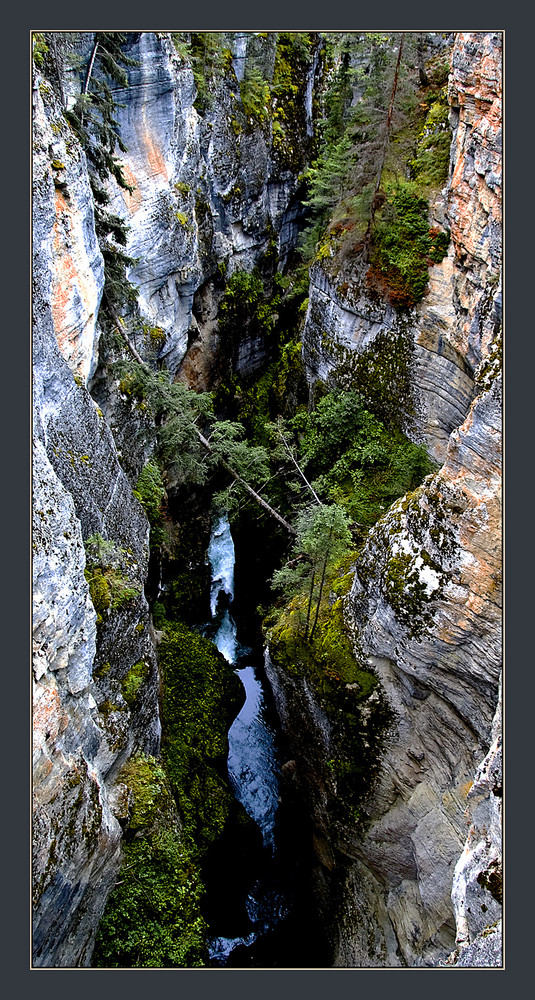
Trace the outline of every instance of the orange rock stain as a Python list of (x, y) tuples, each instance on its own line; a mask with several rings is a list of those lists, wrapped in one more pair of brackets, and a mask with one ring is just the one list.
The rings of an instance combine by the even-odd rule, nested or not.
[(95, 287), (88, 262), (75, 258), (69, 248), (68, 243), (75, 247), (82, 245), (75, 232), (77, 223), (76, 215), (71, 210), (61, 192), (56, 191), (55, 202), (55, 220), (53, 228), (52, 293), (51, 306), (54, 327), (59, 348), (66, 357), (70, 357), (81, 331), (74, 323), (73, 306), (74, 295), (77, 290), (88, 317), (93, 312)]
[(163, 156), (160, 149), (154, 140), (147, 126), (145, 126), (143, 130), (142, 136), (146, 151), (146, 155), (150, 170), (150, 173), (154, 176), (160, 176), (167, 182), (169, 179), (167, 170)]

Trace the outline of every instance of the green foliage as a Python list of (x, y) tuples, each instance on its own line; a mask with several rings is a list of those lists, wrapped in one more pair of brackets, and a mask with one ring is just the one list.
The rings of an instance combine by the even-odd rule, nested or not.
[(197, 967), (205, 965), (207, 956), (205, 942), (206, 926), (200, 912), (202, 886), (198, 869), (174, 833), (170, 830), (156, 832), (149, 838), (128, 841), (124, 846), (120, 885), (113, 889), (99, 927), (93, 962), (93, 967), (116, 968), (156, 968)]
[(164, 540), (162, 506), (167, 496), (159, 467), (150, 461), (141, 472), (134, 490), (134, 494), (142, 505), (146, 513), (151, 527), (150, 540), (151, 548), (158, 548)]
[(265, 80), (259, 67), (251, 60), (247, 60), (244, 75), (240, 83), (240, 95), (246, 116), (260, 126), (266, 123), (270, 116), (270, 90), (269, 83)]
[(305, 32), (280, 32), (277, 37), (273, 77), (271, 85), (271, 111), (273, 148), (281, 163), (295, 170), (302, 161), (305, 148), (303, 144), (298, 142), (299, 138), (306, 135), (305, 109), (304, 92), (307, 72), (311, 59), (311, 51), (314, 43), (312, 34)]
[(235, 338), (243, 338), (243, 331), (247, 330), (250, 336), (269, 336), (274, 329), (276, 316), (274, 310), (281, 298), (276, 294), (267, 302), (264, 286), (258, 268), (251, 273), (237, 270), (229, 279), (219, 311), (219, 329), (225, 335)]
[(164, 770), (153, 757), (138, 755), (129, 760), (118, 777), (132, 791), (134, 803), (129, 827), (124, 837), (122, 865), (118, 880), (110, 895), (100, 924), (92, 963), (94, 967), (125, 968), (197, 967), (204, 965), (207, 957), (205, 944), (206, 926), (200, 912), (200, 903), (203, 889), (197, 864), (178, 831), (174, 818), (174, 806)]
[(298, 459), (317, 492), (341, 505), (361, 527), (369, 528), (399, 496), (418, 485), (433, 468), (424, 448), (409, 442), (397, 428), (388, 429), (380, 420), (367, 410), (358, 394), (350, 390), (325, 394), (311, 414), (300, 413), (289, 426), (298, 436)]
[(336, 384), (346, 390), (353, 390), (360, 396), (366, 408), (376, 416), (389, 428), (394, 429), (405, 419), (412, 416), (414, 407), (411, 373), (413, 369), (413, 342), (410, 333), (402, 326), (395, 330), (382, 331), (365, 350), (359, 353), (343, 348), (338, 350), (337, 364), (333, 374)]
[[(135, 361), (123, 360), (115, 365), (119, 390), (139, 406), (143, 406), (151, 413), (158, 428), (157, 454), (161, 466), (171, 471), (177, 483), (199, 484), (205, 482), (209, 471), (207, 455), (200, 442), (196, 429), (197, 421), (210, 418), (212, 404), (210, 395), (206, 393), (197, 393), (189, 389), (181, 382), (171, 382), (167, 370), (153, 371)], [(155, 473), (151, 473), (153, 487), (156, 488)]]
[[(391, 713), (381, 697), (376, 676), (355, 653), (344, 619), (343, 600), (352, 583), (351, 561), (353, 557), (349, 553), (341, 563), (333, 563), (327, 575), (314, 633), (305, 637), (303, 625), (307, 617), (308, 595), (303, 585), (285, 605), (274, 605), (263, 624), (271, 655), (290, 675), (304, 677), (314, 690), (319, 703), (330, 719), (332, 727), (330, 739), (334, 754), (326, 764), (336, 778), (336, 797), (333, 808), (341, 815), (349, 809), (354, 820), (360, 819), (358, 810), (363, 796), (369, 793), (379, 768), (380, 754), (387, 728), (392, 719)], [(361, 706), (367, 707), (361, 715)]]
[(126, 603), (139, 597), (141, 592), (140, 584), (130, 578), (130, 559), (128, 553), (113, 542), (105, 539), (98, 533), (85, 540), (86, 556), (85, 576), (88, 583), (91, 599), (97, 614), (97, 624), (101, 624), (105, 616), (121, 607)]
[[(320, 124), (321, 142), (318, 158), (305, 173), (309, 188), (308, 206), (311, 219), (301, 239), (301, 247), (304, 258), (309, 261), (315, 257), (323, 243), (325, 257), (326, 234), (335, 235), (335, 243), (328, 249), (331, 255), (361, 246), (370, 217), (378, 163), (384, 147), (385, 132), (396, 50), (393, 36), (369, 33), (343, 33), (330, 39), (330, 81), (324, 101), (324, 115)], [(360, 93), (359, 102), (353, 103), (353, 87)]]
[(32, 54), (34, 63), (38, 69), (42, 69), (47, 53), (48, 55), (49, 49), (44, 34), (40, 32), (32, 32)]
[(430, 188), (439, 189), (446, 183), (448, 175), (451, 134), (449, 124), (449, 108), (447, 96), (447, 88), (444, 87), (429, 107), (419, 138), (415, 157), (410, 161), (411, 177), (420, 184)]
[[(401, 46), (401, 34), (388, 35), (367, 32), (363, 34), (341, 34), (331, 43), (330, 84), (326, 95), (320, 151), (317, 159), (305, 173), (308, 184), (309, 223), (301, 239), (301, 248), (305, 260), (332, 258), (329, 266), (335, 274), (346, 258), (359, 257), (367, 251), (376, 212), (384, 199), (389, 180), (409, 176), (418, 181), (419, 191), (429, 192), (442, 186), (447, 176), (450, 138), (447, 101), (443, 71), (426, 76), (423, 67), (424, 39), (419, 33), (405, 32)], [(411, 306), (423, 296), (426, 284), (425, 252), (422, 261), (416, 262), (418, 251), (407, 256), (402, 253), (403, 236), (395, 248), (383, 244), (388, 241), (384, 213), (375, 233), (375, 248), (370, 275), (370, 286), (377, 295), (389, 297), (396, 306)], [(408, 238), (419, 242), (419, 234), (412, 225)], [(421, 67), (420, 86), (414, 70), (416, 63)], [(396, 60), (401, 47), (401, 60), (396, 78)], [(404, 216), (406, 207), (397, 205), (400, 215)], [(427, 110), (422, 122), (422, 107)], [(390, 197), (389, 208), (395, 208)]]
[(440, 263), (444, 258), (448, 251), (451, 236), (449, 230), (439, 230), (438, 227), (434, 227), (429, 230), (429, 234), (431, 239), (431, 244), (429, 250), (429, 258), (434, 263)]
[(151, 667), (142, 660), (134, 664), (128, 672), (122, 682), (121, 689), (122, 694), (127, 704), (131, 707), (135, 704), (139, 692), (149, 675)]
[(181, 58), (190, 63), (197, 92), (194, 105), (197, 111), (203, 116), (212, 105), (213, 93), (217, 82), (229, 68), (229, 52), (224, 43), (224, 38), (221, 32), (200, 31), (202, 32), (175, 32), (172, 37), (177, 52)]
[(304, 622), (300, 622), (299, 631), (305, 641), (312, 640), (318, 622), (325, 585), (334, 564), (347, 555), (352, 541), (348, 518), (343, 509), (335, 504), (329, 506), (319, 504), (301, 512), (296, 523), (297, 535), (293, 551), (293, 560), (285, 567), (274, 574), (273, 581), (274, 587), (283, 589), (286, 596), (298, 594), (305, 586), (307, 594), (306, 614)]
[(412, 183), (399, 181), (386, 198), (380, 212), (375, 215), (371, 253), (371, 266), (367, 276), (367, 281), (370, 291), (386, 296), (394, 306), (410, 308), (423, 298), (429, 277), (428, 265), (442, 258), (447, 249), (447, 238), (439, 242), (429, 229), (427, 201), (419, 195), (416, 187)]
[(227, 751), (227, 730), (241, 702), (242, 688), (232, 668), (209, 640), (191, 631), (183, 623), (164, 621), (165, 633), (159, 648), (159, 658), (163, 679), (161, 718), (162, 722), (162, 759), (187, 830), (201, 851), (216, 839), (222, 831), (226, 821), (232, 796), (220, 773)]

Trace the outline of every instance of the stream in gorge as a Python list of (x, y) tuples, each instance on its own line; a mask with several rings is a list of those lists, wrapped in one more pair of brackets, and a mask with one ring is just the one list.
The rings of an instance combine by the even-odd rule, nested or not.
[(306, 901), (306, 853), (303, 849), (302, 832), (294, 811), (281, 803), (281, 766), (284, 760), (282, 742), (268, 684), (264, 674), (262, 644), (246, 645), (240, 641), (240, 628), (233, 617), (235, 550), (228, 520), (222, 516), (213, 526), (208, 553), (211, 569), (211, 620), (202, 629), (234, 668), (245, 689), (245, 702), (229, 730), (228, 777), (232, 791), (250, 819), (244, 823), (239, 813), (231, 832), (209, 861), (204, 873), (208, 901), (206, 914), (211, 931), (209, 949), (211, 966), (262, 967), (309, 967), (322, 963), (321, 948), (310, 919), (310, 903)]

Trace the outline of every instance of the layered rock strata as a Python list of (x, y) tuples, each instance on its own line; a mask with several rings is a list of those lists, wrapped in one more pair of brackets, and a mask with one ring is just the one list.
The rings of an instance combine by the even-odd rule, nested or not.
[[(148, 523), (119, 464), (112, 436), (84, 384), (93, 370), (98, 341), (96, 318), (103, 286), (103, 263), (95, 236), (91, 195), (84, 156), (63, 118), (50, 86), (38, 76), (34, 81), (33, 312), (33, 378), (34, 454), (33, 477), (34, 677), (33, 962), (35, 966), (84, 966), (90, 961), (96, 929), (120, 862), (121, 820), (128, 816), (128, 806), (114, 782), (119, 765), (134, 748), (156, 751), (159, 741), (155, 652), (147, 604), (143, 592), (148, 560)], [(97, 615), (88, 591), (84, 542), (96, 535), (108, 553), (115, 552), (122, 589)], [(143, 664), (143, 698), (133, 705), (122, 696), (124, 681), (134, 666)]]
[[(132, 37), (126, 53), (140, 64), (130, 69), (128, 89), (114, 92), (121, 137), (128, 149), (120, 161), (132, 193), (113, 188), (113, 209), (129, 223), (128, 253), (138, 260), (129, 277), (139, 291), (139, 310), (144, 323), (160, 327), (165, 337), (158, 354), (173, 376), (190, 346), (187, 374), (193, 383), (207, 376), (218, 347), (217, 327), (206, 314), (207, 297), (215, 300), (215, 310), (223, 292), (222, 272), (228, 277), (236, 270), (252, 271), (268, 251), (284, 263), (297, 238), (301, 207), (297, 196), (300, 184), (298, 176), (311, 142), (310, 116), (303, 116), (303, 134), (293, 136), (295, 167), (290, 169), (281, 162), (273, 147), (272, 124), (268, 117), (262, 125), (245, 115), (234, 65), (239, 68), (246, 58), (255, 58), (254, 35), (230, 33), (224, 37), (235, 59), (215, 85), (210, 105), (200, 114), (193, 105), (197, 94), (193, 73), (168, 34), (144, 32)], [(266, 348), (263, 343), (243, 344), (235, 363), (241, 374), (254, 374), (265, 360)], [(317, 64), (312, 60), (303, 83), (303, 103), (313, 83)], [(263, 67), (267, 77), (273, 73), (274, 49), (270, 66)], [(144, 344), (136, 344), (143, 354)]]
[[(451, 175), (443, 206), (435, 204), (436, 220), (452, 229), (449, 257), (432, 269), (427, 297), (403, 325), (393, 311), (369, 302), (357, 281), (342, 289), (319, 267), (312, 274), (304, 351), (311, 379), (328, 376), (344, 351), (376, 359), (400, 341), (391, 390), (411, 436), (424, 441), (442, 469), (413, 494), (398, 502), (369, 535), (346, 606), (358, 655), (375, 668), (395, 717), (377, 783), (363, 806), (367, 830), (332, 818), (333, 779), (323, 771), (331, 740), (330, 722), (310, 690), (292, 689), (272, 670), (279, 708), (290, 737), (297, 717), (303, 722), (286, 780), (305, 786), (313, 822), (318, 893), (333, 928), (332, 947), (336, 965), (430, 965), (445, 960), (457, 937), (457, 964), (498, 964), (499, 807), (496, 733), (492, 728), (500, 668), (500, 116), (500, 35), (467, 32), (456, 39), (449, 87), (453, 133)], [(37, 77), (34, 90), (34, 582), (35, 588), (34, 835), (34, 965), (88, 965), (100, 915), (118, 869), (121, 826), (129, 811), (117, 773), (132, 749), (157, 750), (159, 735), (154, 644), (143, 588), (148, 562), (148, 526), (123, 467), (133, 479), (143, 459), (127, 429), (121, 465), (111, 430), (87, 391), (94, 379), (99, 333), (97, 319), (104, 271), (96, 239), (85, 159), (47, 82)], [(164, 334), (156, 352), (175, 374), (188, 347), (189, 381), (204, 389), (218, 342), (216, 315), (223, 288), (217, 263), (251, 270), (272, 247), (283, 260), (294, 242), (299, 218), (297, 170), (286, 169), (274, 154), (269, 133), (246, 122), (235, 92), (249, 41), (238, 33), (229, 40), (237, 79), (229, 72), (211, 109), (201, 117), (194, 107), (193, 75), (167, 35), (136, 33), (129, 36), (129, 53), (137, 58), (128, 89), (117, 94), (122, 135), (129, 150), (122, 163), (133, 194), (113, 190), (113, 208), (131, 223), (128, 253), (140, 258), (130, 277), (140, 287), (140, 320)], [(86, 579), (84, 541), (99, 535), (130, 595), (117, 608), (100, 610), (98, 626)], [(265, 357), (263, 343), (241, 343), (238, 368), (252, 374)], [(138, 669), (142, 698), (125, 698), (125, 681)], [(312, 61), (305, 89), (309, 98), (316, 62)], [(154, 344), (135, 345), (154, 358)]]
[[(490, 880), (495, 887), (500, 850), (495, 748), (488, 763), (482, 763), (496, 734), (492, 731), (501, 667), (501, 479), (500, 268), (501, 36), (473, 32), (456, 36), (449, 87), (453, 126), (452, 161), (443, 217), (453, 233), (450, 254), (433, 272), (429, 290), (421, 305), (402, 323), (393, 310), (372, 304), (361, 291), (361, 278), (341, 292), (319, 266), (313, 273), (304, 348), (310, 379), (325, 378), (351, 352), (373, 355), (373, 343), (385, 351), (393, 337), (406, 337), (410, 386), (406, 398), (416, 405), (406, 409), (406, 430), (422, 439), (443, 467), (417, 490), (398, 501), (371, 531), (357, 562), (354, 582), (346, 604), (346, 619), (353, 632), (356, 655), (375, 670), (395, 719), (389, 731), (378, 780), (364, 803), (365, 829), (334, 821), (322, 780), (308, 782), (315, 820), (321, 904), (335, 929), (332, 944), (335, 966), (433, 965), (444, 961), (458, 939), (460, 964), (500, 964), (498, 899), (488, 900)], [(291, 703), (296, 701), (276, 668), (274, 683), (296, 758), (293, 777), (308, 766), (300, 752), (301, 737), (292, 736)], [(310, 714), (306, 724), (320, 746), (325, 734)], [(467, 797), (471, 787), (474, 812), (467, 846)], [(486, 942), (479, 952), (472, 942), (483, 934)], [(483, 927), (492, 925), (490, 939)]]
[[(121, 825), (129, 820), (128, 790), (120, 781), (120, 768), (133, 751), (157, 752), (160, 734), (155, 640), (144, 592), (148, 561), (148, 522), (131, 489), (151, 449), (151, 426), (122, 399), (112, 375), (98, 362), (100, 331), (97, 319), (104, 282), (104, 267), (95, 232), (92, 196), (84, 154), (63, 115), (64, 106), (49, 82), (37, 73), (33, 87), (34, 473), (34, 862), (33, 964), (37, 966), (84, 966), (90, 962), (97, 926), (120, 863)], [(296, 239), (300, 209), (296, 172), (275, 161), (270, 132), (245, 119), (237, 79), (229, 68), (210, 111), (202, 116), (194, 109), (195, 89), (192, 71), (167, 34), (129, 33), (127, 50), (139, 63), (130, 70), (129, 88), (115, 92), (121, 134), (129, 150), (122, 163), (131, 194), (110, 185), (111, 207), (130, 223), (128, 252), (138, 260), (129, 277), (139, 290), (138, 328), (158, 334), (135, 340), (136, 348), (153, 363), (158, 355), (174, 376), (190, 344), (188, 381), (200, 388), (209, 384), (217, 339), (217, 310), (224, 286), (218, 264), (230, 274), (237, 269), (252, 270), (268, 251), (283, 260)], [(254, 372), (267, 356), (264, 342), (241, 343), (237, 365), (245, 374)], [(79, 72), (63, 66), (62, 97), (69, 107), (80, 88)], [(67, 43), (87, 63), (93, 48), (93, 33), (82, 33)], [(228, 36), (238, 65), (251, 39)], [(307, 115), (301, 144), (311, 141)], [(311, 91), (315, 61), (302, 93)], [(104, 415), (86, 387), (102, 400)], [(93, 581), (93, 605), (86, 576)]]

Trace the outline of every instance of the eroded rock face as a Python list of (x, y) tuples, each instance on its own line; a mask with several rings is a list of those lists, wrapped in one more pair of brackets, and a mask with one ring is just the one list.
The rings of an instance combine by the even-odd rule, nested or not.
[[(318, 266), (312, 278), (303, 349), (311, 378), (326, 378), (353, 353), (374, 363), (405, 337), (406, 350), (393, 357), (389, 372), (409, 436), (422, 440), (443, 467), (417, 490), (398, 501), (370, 532), (357, 562), (355, 580), (345, 608), (357, 651), (375, 670), (394, 715), (378, 779), (363, 808), (367, 816), (365, 833), (348, 825), (323, 830), (329, 843), (332, 875), (324, 865), (326, 893), (331, 893), (334, 963), (339, 966), (435, 965), (445, 960), (458, 940), (460, 965), (499, 964), (499, 901), (487, 899), (490, 884), (497, 885), (500, 847), (497, 784), (496, 732), (492, 728), (501, 669), (501, 580), (500, 169), (500, 35), (473, 32), (456, 37), (449, 88), (453, 122), (452, 167), (442, 218), (451, 226), (452, 243), (448, 257), (432, 270), (428, 294), (404, 323), (392, 309), (371, 303), (362, 290), (362, 275), (341, 287)], [(465, 852), (467, 805), (471, 826)]]
[[(362, 395), (386, 378), (399, 405), (405, 431), (414, 440), (424, 442), (431, 456), (440, 464), (444, 461), (450, 433), (463, 422), (476, 391), (475, 382), (479, 366), (493, 351), (501, 320), (501, 37), (498, 33), (459, 33), (453, 50), (449, 85), (450, 121), (453, 132), (451, 151), (451, 176), (446, 190), (438, 195), (431, 207), (430, 224), (451, 229), (452, 242), (446, 259), (430, 268), (428, 289), (420, 305), (403, 319), (387, 304), (369, 300), (363, 274), (328, 275), (328, 267), (317, 266), (311, 274), (310, 295), (303, 338), (303, 349), (309, 380), (338, 378), (346, 360), (360, 354), (370, 368), (370, 387), (363, 378)], [(398, 339), (405, 341), (405, 350), (396, 354), (391, 347)]]
[[(328, 776), (314, 791), (315, 755), (329, 752), (329, 723), (311, 695), (273, 682), (289, 730), (294, 704), (302, 705), (303, 730), (319, 737), (310, 758), (310, 798), (320, 889), (336, 929), (333, 947), (335, 965), (436, 965), (459, 943), (458, 964), (496, 964), (498, 929), (485, 934), (482, 913), (495, 922), (499, 823), (493, 721), (500, 668), (500, 513), (499, 238), (499, 35), (475, 33), (458, 36), (453, 55), (450, 94), (454, 129), (452, 175), (443, 212), (453, 231), (450, 255), (432, 271), (428, 295), (407, 323), (367, 299), (357, 285), (342, 290), (318, 267), (312, 278), (304, 347), (311, 376), (327, 377), (340, 356), (332, 344), (373, 360), (401, 342), (402, 353), (392, 355), (396, 395), (410, 435), (423, 440), (443, 468), (412, 495), (397, 503), (369, 535), (346, 607), (360, 654), (374, 666), (395, 716), (379, 780), (365, 805), (366, 833), (346, 823), (330, 825)], [(35, 727), (34, 964), (47, 966), (88, 965), (98, 922), (119, 864), (120, 824), (129, 814), (114, 778), (132, 749), (157, 750), (159, 736), (154, 645), (143, 588), (147, 567), (147, 522), (119, 462), (113, 436), (83, 384), (93, 376), (98, 335), (95, 322), (103, 281), (84, 158), (51, 95), (36, 82), (34, 193), (34, 419)], [(167, 37), (144, 33), (131, 38), (129, 54), (139, 58), (119, 115), (126, 146), (124, 173), (134, 189), (131, 195), (115, 190), (113, 206), (131, 222), (129, 253), (140, 258), (130, 278), (140, 287), (141, 318), (164, 333), (160, 354), (175, 374), (189, 343), (187, 380), (203, 389), (218, 342), (216, 316), (222, 290), (216, 262), (252, 270), (275, 236), (282, 259), (294, 241), (298, 216), (296, 174), (273, 166), (272, 148), (260, 129), (231, 128), (237, 109), (230, 78), (203, 121), (193, 107), (193, 77)], [(83, 542), (98, 533), (124, 557), (135, 595), (97, 623), (86, 580)], [(143, 699), (125, 699), (123, 681), (143, 663)], [(241, 345), (244, 370), (252, 372), (262, 359), (262, 343)], [(247, 40), (236, 34), (233, 63), (240, 68)], [(466, 805), (473, 808), (466, 851)]]
[(363, 375), (359, 388), (365, 398), (375, 401), (386, 390), (401, 419), (405, 433), (413, 440), (424, 443), (431, 457), (438, 462), (443, 461), (449, 435), (465, 416), (473, 395), (474, 372), (453, 343), (450, 332), (455, 322), (452, 288), (453, 264), (452, 253), (431, 270), (428, 290), (423, 303), (409, 316), (402, 316), (386, 302), (372, 302), (363, 288), (361, 274), (355, 284), (335, 280), (319, 265), (312, 270), (308, 306), (303, 337), (303, 353), (309, 381), (338, 382), (356, 354), (360, 356)]
[[(121, 134), (127, 149), (121, 160), (127, 182), (134, 187), (132, 194), (113, 187), (113, 209), (129, 222), (128, 254), (139, 259), (129, 278), (139, 290), (139, 308), (144, 323), (161, 328), (166, 336), (158, 354), (174, 376), (190, 343), (196, 346), (186, 363), (185, 374), (198, 386), (213, 361), (217, 347), (217, 327), (204, 328), (202, 298), (209, 282), (218, 305), (224, 288), (220, 267), (228, 278), (235, 270), (252, 270), (268, 250), (275, 251), (283, 262), (297, 239), (301, 207), (297, 197), (299, 169), (291, 170), (280, 165), (273, 151), (270, 122), (263, 129), (245, 118), (240, 99), (239, 84), (231, 65), (215, 87), (211, 106), (201, 116), (193, 106), (196, 94), (192, 69), (179, 55), (170, 35), (144, 32), (132, 39), (126, 53), (139, 61), (139, 67), (129, 68), (129, 87), (114, 96), (124, 107), (116, 110)], [(265, 358), (265, 344), (242, 345), (247, 356), (240, 364), (246, 376), (257, 370)], [(229, 33), (226, 37), (235, 54), (234, 66), (241, 67), (247, 47), (255, 42), (239, 33)], [(306, 118), (303, 136), (296, 136), (296, 164), (302, 163), (311, 138)], [(316, 61), (312, 61), (303, 90), (303, 104), (313, 81)], [(140, 342), (136, 345), (142, 354), (147, 346)]]
[[(90, 962), (96, 929), (119, 866), (121, 829), (114, 785), (117, 769), (134, 747), (155, 751), (159, 741), (155, 652), (143, 587), (148, 563), (148, 524), (118, 461), (112, 436), (83, 383), (91, 372), (97, 339), (94, 320), (102, 292), (103, 271), (94, 231), (92, 207), (84, 156), (61, 118), (61, 111), (49, 87), (38, 76), (35, 82), (33, 315), (34, 463), (33, 467), (34, 689), (33, 963), (37, 966), (84, 966)], [(86, 565), (85, 540), (97, 533), (124, 556), (131, 596), (116, 608), (102, 608), (98, 622), (84, 572)], [(143, 705), (123, 698), (123, 682), (134, 666), (142, 662), (144, 666)], [(61, 170), (53, 164), (61, 154)]]
[(104, 264), (95, 233), (92, 198), (84, 156), (65, 120), (49, 84), (40, 78), (34, 90), (33, 126), (34, 130), (34, 185), (39, 195), (46, 196), (53, 213), (52, 233), (47, 232), (45, 246), (39, 246), (38, 233), (34, 231), (34, 250), (37, 255), (46, 254), (50, 268), (50, 298), (55, 336), (63, 356), (71, 369), (86, 383), (96, 368), (99, 332), (96, 320), (104, 283)]
[(456, 966), (493, 966), (502, 964), (501, 944), (502, 888), (502, 793), (503, 771), (502, 748), (502, 708), (500, 699), (492, 727), (492, 742), (489, 752), (477, 770), (474, 781), (467, 798), (468, 835), (463, 852), (455, 868), (452, 893), (457, 925), (456, 949), (446, 962)]

